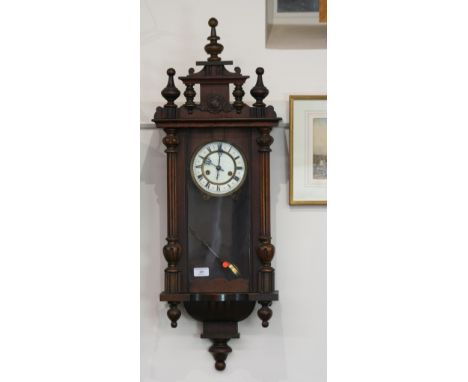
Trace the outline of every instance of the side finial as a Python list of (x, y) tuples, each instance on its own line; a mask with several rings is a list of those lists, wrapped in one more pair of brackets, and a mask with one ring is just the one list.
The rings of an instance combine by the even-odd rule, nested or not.
[(209, 18), (208, 24), (211, 28), (211, 34), (207, 39), (211, 42), (205, 46), (205, 50), (210, 56), (207, 61), (219, 61), (222, 59), (218, 56), (224, 49), (223, 45), (217, 42), (221, 38), (216, 35), (216, 27), (218, 24), (217, 18)]
[[(242, 100), (245, 93), (242, 87), (242, 82), (235, 82), (235, 88), (232, 94), (235, 98), (233, 105), (237, 113), (241, 112), (244, 105), (244, 104)], [(235, 67), (234, 72), (238, 75), (242, 74), (241, 73), (241, 69), (239, 67)]]
[(263, 99), (269, 94), (269, 90), (264, 86), (262, 76), (264, 73), (264, 69), (260, 67), (256, 68), (256, 73), (258, 76), (256, 84), (251, 90), (251, 94), (256, 100), (256, 102), (252, 105), (255, 107), (262, 107), (262, 108), (266, 106), (264, 102), (263, 104)]
[[(196, 92), (194, 88), (194, 83), (190, 82), (186, 82), (186, 90), (184, 91), (184, 95), (186, 98), (186, 102), (184, 105), (188, 110), (189, 114), (191, 114), (196, 105), (194, 102), (194, 99), (196, 95)], [(194, 74), (194, 68), (189, 68), (189, 76)]]
[(174, 82), (174, 76), (176, 72), (173, 68), (169, 68), (167, 71), (168, 78), (168, 82), (166, 87), (161, 91), (162, 96), (168, 101), (165, 107), (177, 107), (174, 103), (175, 100), (179, 97), (180, 93), (180, 91), (175, 87)]

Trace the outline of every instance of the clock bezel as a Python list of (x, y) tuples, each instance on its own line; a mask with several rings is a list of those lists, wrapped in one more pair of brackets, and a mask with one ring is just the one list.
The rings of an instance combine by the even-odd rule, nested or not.
[[(205, 195), (212, 197), (216, 197), (220, 198), (232, 195), (239, 191), (243, 185), (249, 175), (249, 169), (245, 154), (243, 152), (236, 144), (230, 142), (219, 140), (214, 140), (202, 144), (197, 147), (193, 152), (191, 156), (190, 165), (190, 172), (191, 178), (196, 187)], [(230, 145), (236, 149), (242, 157), (244, 164), (245, 169), (244, 171), (244, 175), (240, 182), (238, 182), (237, 186), (228, 192), (221, 194), (217, 194), (207, 191), (206, 188), (201, 187), (195, 178), (195, 175), (193, 171), (193, 166), (195, 159), (197, 155), (204, 147), (219, 142)]]

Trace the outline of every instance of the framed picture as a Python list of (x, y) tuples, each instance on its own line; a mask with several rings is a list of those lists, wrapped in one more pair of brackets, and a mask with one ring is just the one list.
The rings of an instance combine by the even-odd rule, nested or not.
[(289, 204), (294, 205), (327, 205), (327, 96), (291, 95), (290, 100), (290, 173)]

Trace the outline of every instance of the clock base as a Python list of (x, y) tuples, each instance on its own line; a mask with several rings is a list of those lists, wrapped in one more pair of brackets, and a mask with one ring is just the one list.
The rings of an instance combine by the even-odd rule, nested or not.
[(203, 322), (203, 331), (200, 337), (212, 340), (213, 344), (209, 349), (215, 360), (215, 368), (220, 371), (224, 370), (226, 366), (225, 362), (229, 353), (233, 351), (227, 343), (231, 338), (239, 338), (238, 327), (238, 322), (248, 317), (252, 312), (255, 306), (255, 301), (238, 301), (234, 300), (220, 301), (209, 301), (190, 301), (184, 303), (185, 309), (191, 316), (199, 321)]

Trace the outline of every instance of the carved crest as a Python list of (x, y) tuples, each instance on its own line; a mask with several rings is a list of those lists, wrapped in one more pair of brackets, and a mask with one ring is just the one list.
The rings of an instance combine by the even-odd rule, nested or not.
[(221, 96), (216, 94), (211, 95), (207, 96), (206, 105), (201, 105), (199, 109), (202, 111), (206, 111), (214, 114), (219, 113), (223, 111), (228, 112), (232, 109), (232, 105), (230, 104), (228, 100)]

